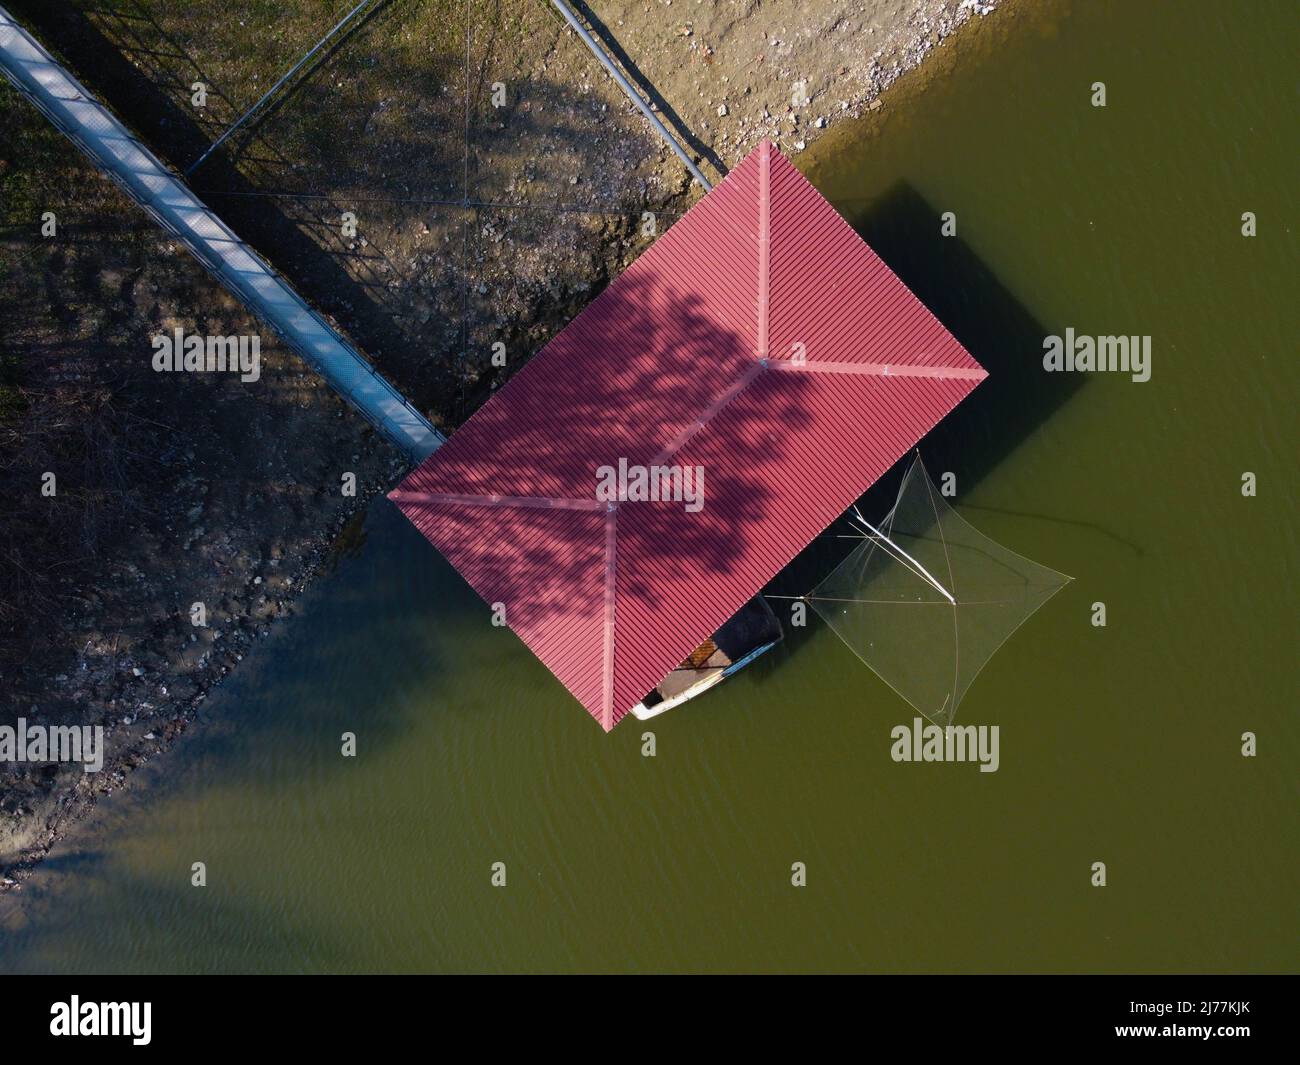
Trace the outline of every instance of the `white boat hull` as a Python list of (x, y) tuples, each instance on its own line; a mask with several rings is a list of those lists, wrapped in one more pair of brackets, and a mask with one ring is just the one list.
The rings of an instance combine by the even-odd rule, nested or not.
[(648, 707), (643, 703), (639, 703), (632, 708), (631, 712), (638, 720), (648, 720), (676, 707), (716, 685), (724, 679), (726, 674), (721, 669), (717, 673), (692, 686), (674, 697), (661, 701), (652, 707)]

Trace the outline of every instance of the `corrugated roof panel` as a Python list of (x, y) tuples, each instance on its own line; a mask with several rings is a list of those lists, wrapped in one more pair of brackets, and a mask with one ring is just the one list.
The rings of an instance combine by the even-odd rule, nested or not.
[(489, 605), (504, 604), (506, 623), (584, 706), (596, 714), (604, 698), (601, 651), (605, 636), (605, 511), (499, 505), (472, 505), (461, 502), (404, 498), (399, 491), (393, 495), (406, 515)]
[[(771, 164), (772, 208), (770, 326), (771, 358), (790, 359), (799, 343), (808, 362), (866, 362), (897, 365), (959, 367), (979, 371), (977, 362), (787, 159), (774, 151)], [(808, 284), (809, 263), (817, 263), (818, 284)]]

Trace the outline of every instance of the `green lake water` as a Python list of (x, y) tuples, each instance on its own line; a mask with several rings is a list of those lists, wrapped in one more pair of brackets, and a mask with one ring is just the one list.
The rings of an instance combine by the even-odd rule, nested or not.
[[(1001, 726), (1001, 769), (893, 763), (889, 730), (913, 714), (819, 622), (705, 698), (654, 721), (658, 756), (641, 756), (642, 726), (630, 718), (607, 736), (386, 501), (371, 507), (362, 539), (207, 705), (200, 722), (128, 792), (109, 799), (4, 907), (0, 953), (6, 971), (457, 970), (1289, 971), (1297, 969), (1297, 536), (1296, 191), (1297, 19), (1291, 3), (1021, 3), (949, 43), (860, 127), (831, 135), (799, 164), (992, 374), (922, 448), (931, 470), (956, 473), (960, 513), (997, 540), (1076, 578), (992, 660), (961, 707), (959, 722)], [(1152, 380), (1043, 373), (1042, 338), (1065, 331), (1152, 336)], [(359, 758), (339, 757), (341, 732), (358, 734)], [(208, 886), (190, 887), (192, 862), (206, 862)], [(1241, 236), (1242, 212), (1256, 213), (1258, 237)], [(807, 887), (790, 886), (794, 861), (807, 863)], [(957, 237), (940, 236), (941, 213), (956, 214)], [(1107, 863), (1107, 887), (1090, 886), (1095, 861)], [(1258, 756), (1240, 754), (1245, 731), (1258, 735)], [(1107, 627), (1090, 624), (1093, 602), (1106, 603)], [(1107, 107), (1090, 106), (1095, 81), (1106, 83)], [(496, 861), (507, 863), (507, 887), (490, 885)], [(1258, 476), (1257, 496), (1242, 496), (1245, 471)], [(887, 503), (896, 474), (868, 503)], [(803, 592), (789, 573), (773, 589)]]

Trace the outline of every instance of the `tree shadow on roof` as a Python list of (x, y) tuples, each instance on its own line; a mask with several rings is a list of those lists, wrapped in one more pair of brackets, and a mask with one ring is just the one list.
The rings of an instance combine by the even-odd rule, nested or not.
[(443, 502), (407, 504), (417, 525), (488, 600), (504, 602), (509, 623), (528, 630), (573, 619), (603, 630), (606, 589), (606, 516), (596, 492), (601, 467), (699, 466), (704, 472), (702, 507), (690, 513), (682, 501), (618, 503), (616, 565), (618, 601), (644, 618), (664, 611), (677, 617), (654, 622), (677, 634), (682, 658), (713, 630), (694, 631), (686, 621), (718, 613), (719, 588), (752, 572), (755, 552), (779, 566), (770, 544), (780, 538), (790, 510), (770, 472), (788, 462), (800, 433), (813, 419), (806, 402), (811, 383), (806, 375), (759, 372), (750, 335), (729, 325), (683, 282), (645, 259), (601, 295), (582, 316), (460, 429), (425, 468), (411, 475), (402, 490), (446, 496), (515, 496), (570, 501), (586, 509), (545, 509)]

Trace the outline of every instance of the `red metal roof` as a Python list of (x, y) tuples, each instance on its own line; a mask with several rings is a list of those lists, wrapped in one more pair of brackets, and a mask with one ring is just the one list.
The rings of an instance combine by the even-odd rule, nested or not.
[[(389, 496), (488, 602), (504, 604), (509, 625), (607, 731), (841, 513), (985, 377), (983, 369), (780, 153), (765, 141), (662, 236)], [(680, 502), (598, 502), (597, 468), (627, 464), (702, 467), (704, 506), (693, 514)]]

